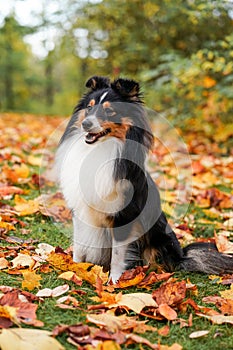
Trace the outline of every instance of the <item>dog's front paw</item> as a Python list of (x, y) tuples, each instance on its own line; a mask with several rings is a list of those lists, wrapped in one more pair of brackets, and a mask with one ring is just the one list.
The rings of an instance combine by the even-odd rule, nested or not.
[(108, 280), (108, 284), (117, 284), (118, 281), (121, 275), (122, 274), (118, 274), (110, 273), (109, 279)]

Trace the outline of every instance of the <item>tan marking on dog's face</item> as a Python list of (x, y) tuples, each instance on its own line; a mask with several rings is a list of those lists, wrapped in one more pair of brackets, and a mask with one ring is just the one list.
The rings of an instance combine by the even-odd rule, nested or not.
[(89, 106), (93, 107), (95, 104), (95, 100), (93, 99), (91, 100), (90, 101), (88, 105)]
[(122, 140), (123, 141), (125, 141), (126, 137), (126, 134), (128, 130), (132, 124), (131, 120), (128, 118), (122, 118), (121, 120), (122, 124), (117, 124), (113, 122), (109, 122), (107, 121), (103, 122), (102, 126), (105, 130), (107, 129), (111, 129), (111, 130), (108, 134), (108, 136), (112, 136)]
[(111, 107), (111, 105), (109, 101), (107, 101), (103, 103), (103, 108), (107, 108)]

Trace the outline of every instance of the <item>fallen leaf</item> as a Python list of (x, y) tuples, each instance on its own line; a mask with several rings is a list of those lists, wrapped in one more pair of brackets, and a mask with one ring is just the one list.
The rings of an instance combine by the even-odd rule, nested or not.
[(27, 162), (31, 165), (41, 167), (42, 165), (42, 157), (40, 156), (35, 156), (31, 154), (27, 157)]
[[(0, 305), (0, 324), (2, 328), (7, 328), (11, 326), (14, 323), (18, 325), (19, 325), (20, 321), (18, 320), (17, 313), (17, 309), (18, 308), (7, 305)], [(6, 320), (12, 321), (10, 322), (6, 322), (8, 323), (6, 326), (5, 321)]]
[(17, 345), (17, 350), (26, 350), (24, 349), (31, 350), (64, 350), (64, 347), (55, 339), (50, 336), (52, 334), (48, 331), (35, 329), (12, 328), (10, 329), (2, 329), (0, 336), (0, 348), (3, 350), (16, 350), (16, 343)]
[(169, 305), (165, 304), (160, 304), (157, 310), (160, 314), (161, 315), (168, 320), (172, 320), (171, 321), (176, 319), (177, 318), (177, 314), (175, 310), (170, 307)]
[(55, 247), (54, 247), (49, 244), (43, 242), (38, 244), (38, 248), (35, 249), (35, 252), (39, 255), (40, 255), (42, 259), (46, 259), (51, 252), (54, 251), (55, 251)]
[(3, 257), (1, 257), (0, 260), (0, 270), (7, 268), (9, 265), (9, 264), (8, 260)]
[(39, 288), (40, 286), (40, 282), (38, 282), (42, 279), (40, 275), (38, 275), (35, 271), (31, 271), (27, 270), (28, 271), (23, 271), (22, 274), (24, 278), (24, 280), (22, 282), (22, 288), (24, 289), (28, 289), (30, 291), (36, 288)]
[(35, 261), (30, 255), (24, 254), (19, 253), (16, 258), (14, 258), (11, 262), (13, 268), (24, 268), (26, 267), (31, 268), (35, 265)]
[(145, 272), (144, 272), (142, 267), (140, 266), (139, 266), (134, 269), (125, 271), (121, 276), (119, 280), (114, 286), (114, 287), (119, 288), (126, 288), (132, 286), (137, 285), (143, 280), (145, 276)]
[(55, 289), (45, 288), (43, 289), (38, 291), (36, 295), (38, 297), (57, 297), (65, 293), (69, 290), (69, 286), (68, 284), (64, 284), (64, 285), (53, 288)]
[(6, 196), (14, 194), (22, 194), (24, 193), (23, 189), (19, 188), (21, 187), (12, 186), (2, 185), (4, 186), (0, 186), (0, 197), (4, 197), (3, 198)]
[(82, 279), (78, 277), (75, 273), (76, 272), (69, 271), (65, 272), (64, 272), (57, 277), (63, 279), (74, 282), (77, 285), (81, 286), (82, 284)]
[[(34, 304), (27, 301), (21, 301), (19, 298), (19, 291), (15, 289), (12, 289), (14, 290), (5, 293), (0, 299), (0, 305), (4, 307), (4, 310), (8, 310), (6, 311), (9, 312), (9, 319), (14, 323), (18, 325), (21, 321), (22, 322), (29, 325), (39, 326), (43, 326), (42, 322), (36, 319), (36, 311), (38, 306)], [(5, 318), (3, 317), (8, 318), (7, 316), (2, 317)], [(16, 314), (15, 312), (16, 309)]]
[(157, 274), (153, 271), (152, 271), (137, 285), (140, 287), (144, 287), (144, 288), (148, 286), (157, 282), (168, 280), (173, 274), (174, 273), (165, 273)]
[(215, 315), (209, 316), (201, 313), (197, 313), (198, 316), (204, 317), (210, 320), (212, 323), (217, 324), (224, 324), (226, 323), (233, 324), (233, 316), (227, 316), (219, 314), (220, 315)]
[(51, 252), (48, 256), (46, 260), (52, 265), (56, 268), (60, 269), (62, 271), (72, 271), (76, 273), (78, 277), (88, 282), (94, 286), (96, 282), (98, 277), (105, 283), (108, 281), (108, 273), (104, 273), (102, 267), (97, 265), (94, 265), (90, 263), (77, 263), (73, 262), (72, 258), (69, 254), (61, 253)]
[(159, 350), (182, 350), (183, 348), (180, 344), (176, 343), (175, 343), (170, 346), (164, 345), (160, 345), (160, 346)]
[(59, 192), (58, 192), (54, 194), (43, 194), (39, 197), (37, 199), (39, 203), (39, 208), (42, 215), (51, 217), (55, 220), (61, 222), (67, 222), (72, 219), (71, 211), (67, 208), (65, 201), (61, 193)]
[(64, 285), (56, 287), (52, 290), (52, 297), (57, 297), (67, 292), (68, 292), (69, 288), (69, 285), (68, 284), (64, 284)]
[(168, 335), (170, 331), (170, 327), (167, 325), (163, 326), (162, 328), (158, 329), (158, 334), (161, 336), (167, 336)]
[(185, 280), (180, 282), (168, 282), (164, 284), (159, 288), (153, 291), (152, 295), (153, 297), (156, 301), (159, 306), (161, 304), (174, 305), (180, 302), (185, 298), (186, 292), (186, 284)]
[(146, 324), (147, 321), (139, 321), (137, 320), (133, 317), (129, 317), (125, 315), (116, 316), (108, 313), (105, 313), (101, 314), (88, 314), (87, 317), (87, 321), (95, 324), (98, 326), (104, 327), (109, 331), (115, 333), (113, 332), (122, 331), (131, 332), (132, 330), (136, 333), (143, 333), (147, 331), (157, 331), (157, 328), (147, 325)]
[(218, 249), (218, 251), (224, 253), (229, 254), (233, 254), (233, 242), (230, 242), (226, 236), (222, 234), (215, 234), (215, 239), (216, 245)]
[(22, 197), (21, 197), (18, 195), (16, 195), (15, 198), (15, 205), (14, 209), (17, 211), (19, 216), (25, 216), (37, 213), (39, 210), (39, 203), (37, 199), (31, 200), (27, 200)]
[(79, 302), (74, 297), (67, 295), (69, 296), (64, 296), (56, 300), (57, 304), (56, 306), (61, 308), (64, 309), (75, 309), (79, 306)]
[(219, 292), (222, 297), (224, 298), (233, 300), (233, 284), (231, 284), (230, 289), (223, 291), (221, 291)]
[(120, 306), (125, 306), (129, 309), (130, 309), (139, 314), (143, 309), (145, 307), (155, 307), (159, 306), (157, 304), (150, 294), (146, 293), (128, 293), (130, 294), (126, 294), (122, 295), (117, 304)]
[(209, 335), (209, 331), (205, 330), (200, 331), (192, 332), (189, 336), (189, 338), (194, 339), (206, 336), (208, 333)]
[(224, 221), (223, 225), (229, 229), (232, 229), (233, 227), (233, 218), (231, 218), (229, 219), (225, 221)]
[(9, 231), (15, 231), (16, 229), (13, 225), (7, 222), (1, 221), (0, 219), (0, 229), (2, 229), (4, 233), (7, 233)]
[(150, 348), (154, 350), (160, 350), (160, 346), (158, 344), (154, 344), (152, 343), (148, 340), (142, 337), (135, 334), (131, 334), (133, 333), (126, 335), (127, 340), (129, 341), (129, 340), (133, 342), (133, 343), (146, 345)]

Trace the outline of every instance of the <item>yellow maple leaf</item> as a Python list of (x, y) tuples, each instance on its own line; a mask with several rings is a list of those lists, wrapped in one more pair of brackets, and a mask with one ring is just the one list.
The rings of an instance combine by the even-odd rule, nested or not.
[(23, 198), (18, 195), (16, 195), (15, 198), (15, 209), (18, 213), (19, 216), (24, 216), (33, 214), (39, 211), (39, 202), (37, 199), (31, 200), (27, 200)]
[(22, 288), (24, 289), (28, 289), (30, 291), (34, 289), (34, 288), (38, 288), (40, 285), (39, 281), (42, 279), (40, 275), (36, 274), (36, 272), (35, 271), (31, 271), (27, 270), (22, 272), (24, 279), (22, 282)]
[(230, 290), (220, 291), (220, 295), (224, 298), (226, 299), (230, 299), (233, 300), (233, 284), (231, 284)]
[(47, 256), (47, 261), (56, 268), (62, 271), (71, 271), (75, 272), (78, 277), (88, 282), (93, 285), (95, 285), (98, 277), (103, 281), (103, 283), (107, 282), (108, 278), (108, 273), (103, 272), (103, 268), (102, 267), (97, 265), (93, 265), (92, 263), (79, 263), (73, 262), (72, 258), (70, 255), (63, 253), (58, 253), (52, 252)]

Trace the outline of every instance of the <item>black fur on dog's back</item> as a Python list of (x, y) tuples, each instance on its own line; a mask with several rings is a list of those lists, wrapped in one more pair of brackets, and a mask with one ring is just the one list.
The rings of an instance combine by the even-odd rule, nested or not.
[[(156, 259), (165, 269), (171, 271), (178, 269), (215, 274), (224, 273), (233, 273), (233, 256), (219, 253), (214, 245), (203, 243), (194, 243), (182, 249), (161, 208), (159, 193), (155, 184), (145, 167), (146, 156), (153, 144), (153, 138), (152, 131), (148, 123), (143, 105), (139, 84), (133, 80), (125, 79), (117, 79), (111, 83), (109, 78), (94, 76), (87, 81), (86, 86), (89, 90), (82, 98), (75, 108), (64, 134), (61, 139), (59, 148), (66, 147), (66, 143), (77, 135), (83, 135), (82, 126), (84, 121), (80, 122), (80, 113), (83, 119), (90, 118), (91, 113), (97, 115), (101, 110), (102, 127), (107, 126), (101, 142), (109, 137), (118, 138), (121, 146), (115, 160), (112, 176), (114, 182), (119, 184), (122, 179), (131, 182), (131, 188), (121, 189), (126, 199), (131, 198), (120, 210), (114, 213), (105, 215), (106, 221), (111, 223), (111, 238), (106, 225), (106, 239), (113, 242), (121, 242), (128, 245), (124, 256), (125, 270), (138, 265), (153, 263), (152, 259)], [(106, 249), (106, 257), (96, 251), (91, 262), (102, 264), (109, 269), (114, 269), (113, 258), (113, 253), (115, 248), (117, 257), (118, 248), (112, 247), (112, 252)], [(86, 261), (90, 247), (85, 247), (81, 260)], [(88, 112), (88, 107), (91, 103), (92, 112)], [(116, 128), (122, 128), (122, 132), (118, 133)], [(129, 241), (129, 237), (136, 237)], [(116, 129), (114, 133), (111, 127)]]

